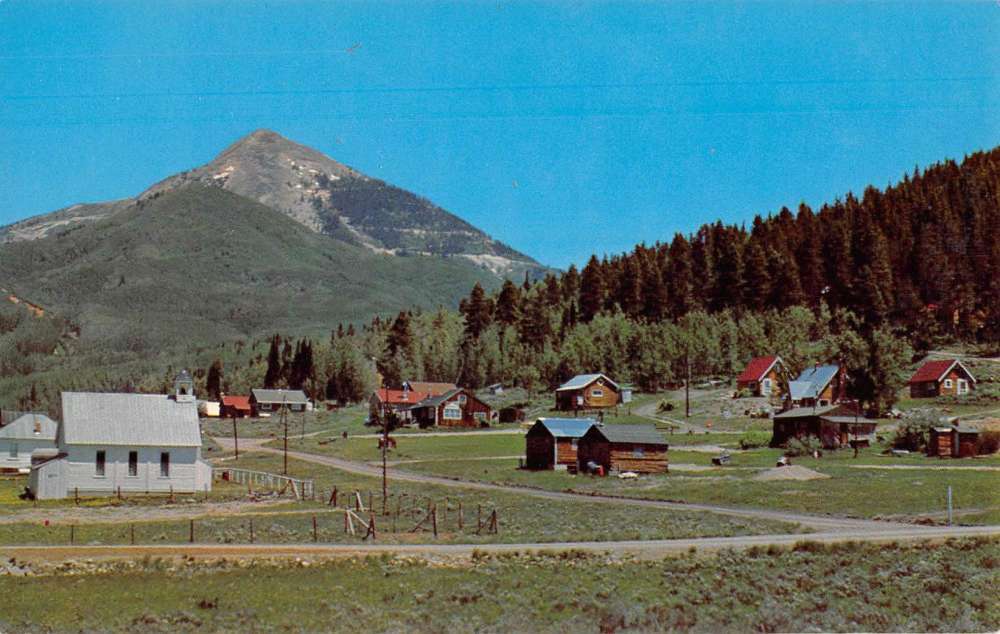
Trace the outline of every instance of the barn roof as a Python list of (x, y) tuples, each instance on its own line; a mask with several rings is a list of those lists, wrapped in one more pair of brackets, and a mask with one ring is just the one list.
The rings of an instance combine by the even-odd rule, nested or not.
[(192, 402), (179, 402), (165, 395), (109, 393), (88, 393), (64, 392), (62, 396), (63, 418), (63, 440), (66, 444), (105, 445), (198, 447), (202, 444), (196, 404)]
[(222, 404), (228, 407), (232, 407), (236, 409), (249, 411), (251, 408), (249, 401), (250, 397), (245, 395), (224, 395), (222, 398)]
[(962, 369), (972, 382), (976, 382), (976, 380), (968, 369), (958, 359), (953, 360), (931, 360), (924, 363), (907, 382), (911, 384), (929, 382), (937, 382), (943, 379), (952, 369), (956, 365)]
[(251, 391), (253, 396), (258, 403), (263, 403), (280, 404), (284, 403), (291, 404), (304, 404), (308, 403), (308, 399), (302, 390), (270, 389), (255, 388)]
[(776, 355), (771, 355), (767, 356), (752, 358), (742, 373), (737, 378), (738, 382), (758, 381), (763, 377), (780, 358)]
[(556, 391), (573, 390), (581, 389), (589, 385), (595, 381), (602, 378), (618, 391), (619, 385), (602, 373), (596, 373), (594, 374), (582, 374), (574, 377), (559, 387)]
[(21, 440), (44, 439), (55, 441), (57, 433), (58, 424), (46, 415), (33, 413), (23, 413), (18, 417), (8, 424), (0, 428), (0, 438)]
[(554, 418), (539, 418), (536, 423), (547, 429), (552, 436), (559, 438), (580, 438), (593, 426), (598, 422), (592, 419)]
[(603, 425), (593, 427), (594, 431), (610, 442), (650, 444), (667, 446), (668, 444), (664, 436), (651, 425)]
[(792, 400), (798, 400), (804, 398), (816, 398), (833, 379), (839, 371), (839, 366), (830, 364), (812, 367), (802, 371), (798, 377), (788, 385)]

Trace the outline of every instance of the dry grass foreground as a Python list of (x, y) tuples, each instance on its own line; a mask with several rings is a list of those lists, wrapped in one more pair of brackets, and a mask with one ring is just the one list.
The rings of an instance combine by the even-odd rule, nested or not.
[(0, 565), (0, 630), (231, 631), (286, 629), (296, 631), (344, 630), (363, 624), (367, 631), (572, 631), (591, 632), (640, 631), (992, 631), (1000, 627), (1000, 540), (964, 539), (935, 544), (887, 545), (797, 543), (794, 547), (723, 551), (714, 555), (690, 554), (653, 561), (573, 552), (477, 556), (463, 561), (384, 556), (324, 561), (257, 559), (203, 561), (193, 559), (13, 564)]

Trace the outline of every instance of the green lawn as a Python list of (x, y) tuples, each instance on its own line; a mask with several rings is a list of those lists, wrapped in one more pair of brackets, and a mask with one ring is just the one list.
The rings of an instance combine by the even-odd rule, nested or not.
[(29, 577), (0, 576), (0, 630), (169, 631), (201, 629), (216, 631), (326, 631), (362, 627), (370, 631), (519, 631), (523, 632), (700, 631), (704, 632), (797, 631), (994, 631), (1000, 628), (1000, 605), (995, 594), (1000, 582), (1000, 542), (963, 539), (936, 545), (842, 545), (826, 547), (806, 542), (792, 549), (724, 551), (716, 555), (687, 555), (655, 561), (637, 561), (577, 553), (477, 557), (465, 562), (426, 563), (405, 558), (376, 557), (297, 564), (268, 561), (177, 562), (157, 559), (124, 563), (62, 565)]

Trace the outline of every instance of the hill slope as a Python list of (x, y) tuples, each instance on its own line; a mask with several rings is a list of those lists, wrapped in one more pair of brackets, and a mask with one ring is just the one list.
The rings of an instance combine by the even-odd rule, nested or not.
[(325, 331), (338, 322), (369, 318), (372, 314), (419, 306), (453, 305), (476, 280), (493, 287), (499, 280), (455, 258), (385, 256), (314, 231), (269, 207), (217, 187), (188, 183), (153, 194), (97, 219), (49, 229), (44, 236), (0, 245), (0, 284), (27, 299), (65, 315), (81, 326), (83, 339), (107, 341), (115, 349), (139, 350), (164, 343), (203, 342), (274, 331), (297, 332)]
[[(293, 142), (270, 130), (258, 130), (233, 144), (207, 165), (166, 178), (151, 187), (135, 200), (146, 201), (193, 183), (227, 190), (282, 212), (313, 232), (322, 233), (378, 253), (393, 255), (429, 255), (462, 257), (471, 266), (485, 268), (497, 276), (518, 278), (526, 272), (538, 277), (545, 269), (532, 259), (491, 238), (480, 230), (422, 197), (379, 180), (371, 178), (312, 149)], [(86, 224), (122, 212), (133, 200), (75, 206), (49, 214), (25, 220), (0, 230), (0, 242), (30, 240), (71, 224)]]

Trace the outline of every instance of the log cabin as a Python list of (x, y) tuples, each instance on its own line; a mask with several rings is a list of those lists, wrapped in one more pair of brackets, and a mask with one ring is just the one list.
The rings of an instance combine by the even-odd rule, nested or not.
[(668, 444), (662, 434), (652, 426), (635, 425), (592, 425), (578, 441), (577, 460), (578, 470), (582, 472), (593, 472), (596, 466), (600, 466), (604, 472), (666, 473), (668, 469)]
[(411, 419), (422, 427), (438, 426), (457, 427), (487, 427), (497, 417), (492, 407), (477, 397), (469, 390), (462, 388), (456, 388), (441, 395), (428, 397), (410, 408)]
[(927, 398), (941, 396), (959, 396), (967, 394), (975, 387), (976, 379), (960, 360), (955, 360), (931, 360), (924, 363), (908, 381), (911, 398)]
[(578, 440), (598, 421), (587, 419), (539, 418), (526, 434), (525, 439), (526, 444), (525, 465), (528, 469), (541, 470), (566, 469), (577, 465)]
[(846, 397), (846, 373), (840, 366), (832, 364), (826, 365), (817, 365), (802, 371), (795, 380), (789, 382), (789, 400), (791, 405), (799, 407), (824, 407), (840, 403)]
[(947, 427), (932, 427), (929, 432), (927, 448), (927, 455), (931, 457), (947, 457), (958, 458), (975, 457), (977, 453), (977, 447), (979, 435), (979, 429), (960, 425), (952, 425)]
[(613, 408), (621, 402), (621, 387), (605, 375), (599, 374), (591, 374), (577, 375), (559, 387), (555, 393), (555, 409), (559, 411), (570, 411)]
[(876, 427), (876, 421), (862, 417), (851, 405), (829, 405), (822, 406), (794, 408), (774, 415), (772, 436), (770, 447), (784, 447), (791, 438), (817, 439), (824, 449), (834, 449), (850, 446), (851, 441), (866, 441), (870, 443)]
[(781, 375), (785, 372), (784, 364), (780, 357), (776, 355), (752, 358), (744, 370), (737, 378), (737, 390), (746, 390), (753, 396), (782, 397), (782, 380)]

